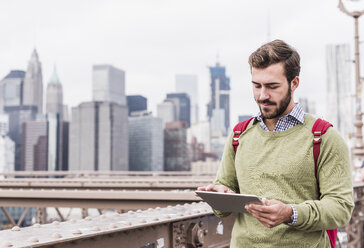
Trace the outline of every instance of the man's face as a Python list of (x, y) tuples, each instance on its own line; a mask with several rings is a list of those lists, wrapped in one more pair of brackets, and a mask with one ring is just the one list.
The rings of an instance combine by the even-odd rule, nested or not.
[(284, 67), (283, 63), (276, 63), (278, 64), (273, 64), (268, 67), (263, 69), (252, 68), (252, 77), (253, 89), (254, 97), (259, 107), (261, 112), (264, 119), (274, 119), (287, 114), (289, 105), (293, 105), (291, 86), (288, 82), (284, 73)]

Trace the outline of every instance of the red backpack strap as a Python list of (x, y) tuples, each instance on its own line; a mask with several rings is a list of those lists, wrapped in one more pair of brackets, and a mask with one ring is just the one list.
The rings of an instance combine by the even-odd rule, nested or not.
[(246, 129), (251, 120), (255, 118), (253, 117), (250, 118), (250, 119), (240, 122), (235, 126), (233, 130), (234, 134), (232, 145), (233, 145), (235, 153), (236, 153), (239, 143), (239, 138), (240, 136)]
[[(313, 153), (315, 165), (315, 175), (317, 184), (318, 192), (319, 198), (321, 194), (320, 192), (319, 181), (317, 171), (318, 168), (317, 163), (320, 152), (321, 136), (322, 135), (326, 132), (329, 127), (333, 126), (332, 124), (326, 121), (319, 118), (320, 119), (317, 119), (313, 126), (312, 130), (313, 136), (314, 134), (313, 143)], [(329, 237), (331, 248), (335, 248), (336, 244), (337, 234), (337, 229), (332, 229), (334, 230), (326, 230), (327, 233)]]
[(322, 135), (325, 133), (330, 126), (334, 126), (332, 124), (326, 121), (319, 118), (320, 119), (317, 119), (313, 126), (312, 130), (313, 136), (314, 134), (313, 143), (313, 154), (315, 165), (315, 175), (317, 183), (319, 197), (321, 195), (319, 185), (318, 175), (317, 172), (318, 168), (317, 163), (320, 152), (321, 136)]

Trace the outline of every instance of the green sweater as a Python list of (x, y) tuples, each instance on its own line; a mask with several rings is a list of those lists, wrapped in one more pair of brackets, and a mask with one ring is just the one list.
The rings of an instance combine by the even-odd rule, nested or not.
[[(284, 203), (294, 205), (298, 213), (297, 223), (293, 226), (282, 224), (272, 228), (266, 227), (249, 214), (238, 213), (232, 232), (231, 247), (330, 247), (329, 239), (325, 230), (338, 228), (344, 225), (350, 220), (352, 211), (354, 207), (351, 171), (347, 145), (334, 128), (329, 128), (322, 138), (320, 155), (318, 159), (318, 175), (320, 184), (321, 196), (318, 200), (318, 193), (313, 155), (313, 140), (312, 127), (315, 121), (313, 116), (306, 114), (304, 124), (299, 124), (288, 130), (280, 132), (265, 132), (258, 123), (253, 125), (253, 120), (249, 125), (246, 131), (240, 136), (236, 156), (232, 144), (232, 133), (226, 144), (221, 165), (218, 171), (215, 183), (224, 185), (236, 192), (247, 194), (254, 194), (263, 198), (280, 200)], [(231, 214), (215, 211), (216, 216), (223, 217)]]

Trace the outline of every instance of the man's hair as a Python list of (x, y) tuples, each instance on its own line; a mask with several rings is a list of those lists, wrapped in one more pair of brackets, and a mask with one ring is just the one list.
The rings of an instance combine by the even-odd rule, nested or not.
[(275, 40), (270, 42), (263, 45), (254, 52), (249, 56), (249, 64), (251, 69), (254, 68), (264, 69), (273, 64), (282, 62), (284, 65), (284, 72), (289, 84), (296, 76), (299, 76), (300, 70), (300, 57), (297, 51), (285, 42), (281, 40)]

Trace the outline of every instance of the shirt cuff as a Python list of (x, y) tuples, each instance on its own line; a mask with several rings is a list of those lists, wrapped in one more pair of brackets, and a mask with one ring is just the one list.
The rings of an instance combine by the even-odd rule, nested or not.
[(290, 206), (293, 212), (293, 215), (291, 217), (291, 221), (290, 223), (286, 223), (286, 224), (291, 226), (296, 224), (297, 222), (298, 214), (296, 208), (292, 205), (290, 203), (289, 207)]

